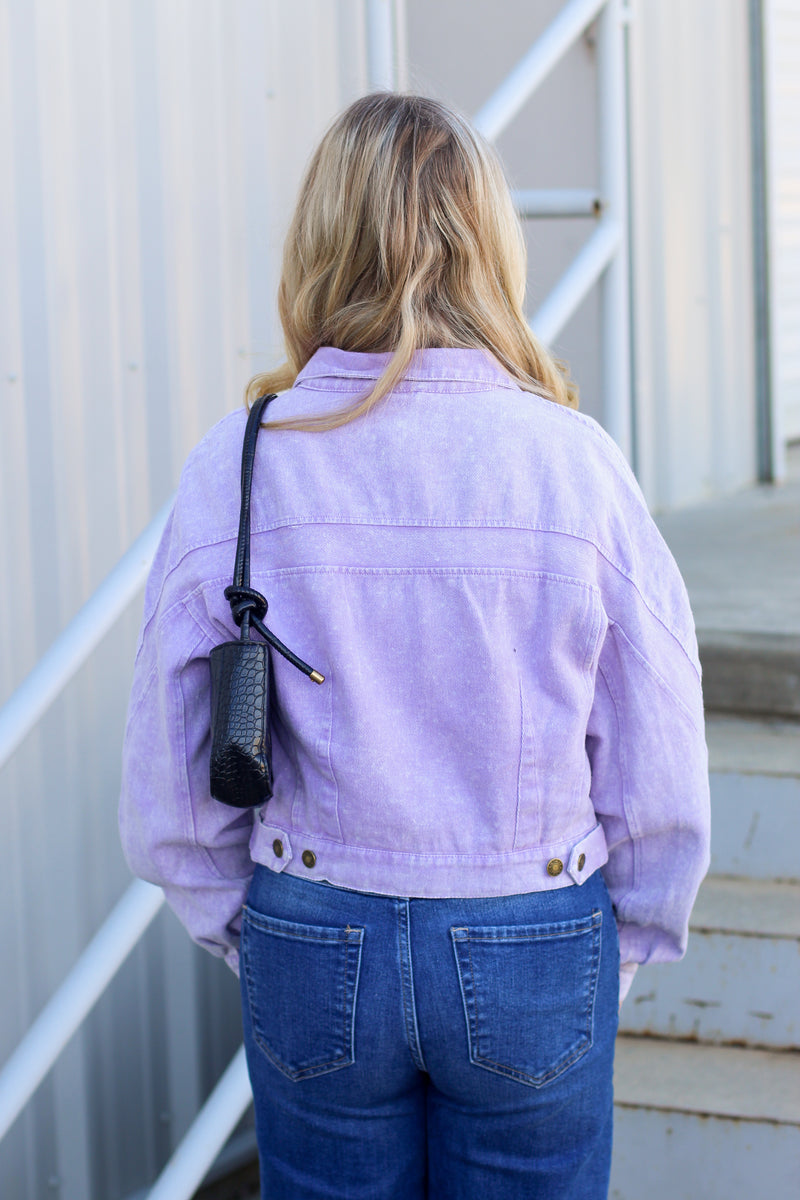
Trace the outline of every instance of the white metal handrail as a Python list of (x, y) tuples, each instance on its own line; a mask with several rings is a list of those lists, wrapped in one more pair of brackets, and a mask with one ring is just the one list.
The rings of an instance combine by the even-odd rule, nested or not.
[(619, 248), (622, 234), (618, 221), (609, 216), (603, 219), (531, 320), (531, 328), (544, 343), (552, 342), (572, 314), (600, 277)]
[(0, 709), (0, 769), (4, 765), (105, 635), (111, 629), (144, 584), (172, 504), (171, 497), (49, 648), (24, 680)]
[[(117, 904), (0, 1071), (0, 1139), (5, 1133), (135, 946), (163, 903), (163, 892), (149, 884), (135, 880)], [(0, 709), (0, 769), (4, 765), (139, 592), (144, 583), (173, 503), (171, 497)]]
[(4, 1136), (70, 1039), (82, 1023), (150, 924), (164, 902), (163, 891), (137, 879), (129, 887), (25, 1035), (0, 1072), (0, 1140)]
[[(162, 890), (138, 879), (129, 886), (0, 1071), (0, 1140), (4, 1137), (58, 1057), (106, 989), (165, 903)], [(0, 710), (0, 769), (4, 765), (139, 592), (146, 579), (174, 500), (169, 499)], [(149, 1193), (153, 1200), (189, 1200), (250, 1103), (251, 1095), (243, 1048), (239, 1049)]]
[(598, 131), (601, 171), (600, 188), (596, 195), (583, 189), (523, 191), (516, 193), (517, 208), (524, 216), (587, 215), (586, 207), (590, 201), (592, 214), (601, 218), (597, 228), (533, 318), (531, 326), (544, 343), (553, 343), (593, 286), (600, 280), (602, 288), (601, 324), (604, 425), (630, 459), (632, 452), (630, 393), (627, 227), (627, 144), (623, 28), (630, 15), (620, 0), (570, 0), (479, 111), (474, 122), (489, 140), (495, 140), (592, 21), (598, 19)]
[[(479, 112), (474, 121), (487, 137), (495, 139), (589, 24), (600, 14), (599, 67), (601, 161), (603, 168), (600, 189), (558, 189), (521, 192), (514, 197), (523, 216), (600, 216), (597, 228), (531, 322), (544, 342), (554, 339), (599, 277), (604, 282), (604, 380), (612, 401), (611, 431), (627, 450), (627, 398), (625, 368), (627, 357), (627, 310), (625, 240), (624, 86), (621, 75), (621, 23), (624, 15), (619, 0), (570, 0)], [(160, 890), (139, 881), (130, 886), (0, 1072), (0, 1138), (7, 1130), (145, 931), (164, 902)], [(170, 509), (169, 501), (0, 711), (0, 769), (133, 599), (144, 582)], [(242, 1047), (230, 1064), (150, 1192), (148, 1200), (189, 1200), (252, 1099)], [(397, 75), (391, 0), (368, 0), (370, 77), (374, 85), (389, 85)], [(619, 395), (608, 389), (617, 383)]]
[(194, 1194), (252, 1100), (252, 1095), (243, 1045), (236, 1053), (190, 1128), (148, 1195), (148, 1200), (186, 1200)]
[(528, 99), (550, 73), (609, 0), (570, 0), (509, 74), (475, 116), (474, 123), (489, 141), (494, 141), (517, 114)]
[(602, 201), (598, 190), (589, 188), (563, 188), (561, 189), (520, 189), (513, 191), (512, 196), (516, 208), (520, 216), (524, 218), (561, 217), (598, 217), (602, 210)]

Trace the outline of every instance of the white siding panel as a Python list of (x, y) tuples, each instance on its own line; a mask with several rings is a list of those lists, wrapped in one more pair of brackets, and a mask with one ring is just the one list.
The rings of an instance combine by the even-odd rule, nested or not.
[(771, 304), (773, 351), (773, 403), (781, 438), (786, 441), (800, 439), (800, 8), (795, 0), (765, 0), (765, 45)]
[[(5, 700), (174, 489), (185, 454), (215, 420), (241, 403), (244, 382), (255, 370), (278, 361), (281, 351), (274, 301), (280, 245), (305, 159), (334, 112), (362, 90), (366, 79), (362, 0), (94, 0), (0, 0), (0, 521), (0, 704)], [(122, 1200), (152, 1180), (240, 1040), (237, 982), (221, 963), (193, 948), (171, 914), (163, 913), (0, 1147), (0, 1194), (19, 1200)], [(0, 954), (4, 969), (0, 1018), (0, 1062), (4, 1061), (129, 882), (115, 827), (120, 748), (139, 614), (137, 603), (110, 634), (0, 775)]]
[(670, 509), (743, 486), (754, 479), (756, 434), (749, 92), (748, 13), (745, 0), (634, 0), (631, 30), (631, 136), (633, 255), (633, 320), (636, 356), (637, 467), (644, 492), (655, 509)]

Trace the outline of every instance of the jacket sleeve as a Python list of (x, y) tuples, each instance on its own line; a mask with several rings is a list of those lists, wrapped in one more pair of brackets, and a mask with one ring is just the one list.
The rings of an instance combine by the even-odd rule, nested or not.
[(591, 791), (594, 807), (606, 835), (609, 857), (603, 871), (617, 916), (622, 963), (678, 960), (685, 952), (691, 908), (709, 863), (709, 791), (701, 686), (693, 623), (685, 588), (670, 553), (648, 516), (643, 558), (657, 604), (645, 598), (630, 576), (610, 567), (606, 591), (608, 626), (599, 656), (595, 694), (587, 730), (587, 751), (592, 772)]
[(146, 590), (144, 626), (137, 655), (123, 751), (122, 786), (119, 815), (122, 846), (132, 873), (162, 887), (168, 902), (196, 942), (225, 960), (238, 975), (238, 948), (241, 910), (253, 871), (248, 845), (253, 821), (252, 810), (238, 811), (213, 800), (209, 792), (210, 720), (210, 684), (209, 653), (215, 640), (192, 617), (182, 597), (191, 581), (181, 578), (181, 566), (167, 571), (175, 521), (173, 515), (162, 538)]

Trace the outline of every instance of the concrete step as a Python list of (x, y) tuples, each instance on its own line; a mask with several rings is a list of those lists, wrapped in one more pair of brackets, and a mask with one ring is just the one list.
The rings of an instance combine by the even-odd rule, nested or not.
[(745, 718), (719, 714), (708, 714), (706, 728), (709, 754), (712, 812), (712, 873), (768, 880), (800, 880), (800, 724), (785, 720)]
[(645, 965), (637, 974), (621, 1014), (620, 1028), (626, 1032), (720, 1043), (735, 1043), (763, 1047), (800, 1049), (800, 884), (746, 879), (708, 877), (701, 887), (690, 923), (691, 932), (686, 956), (680, 963)]
[(796, 1195), (800, 1157), (800, 1054), (722, 1047), (622, 1036), (618, 1037), (615, 1076), (615, 1132), (610, 1193), (612, 1200), (747, 1200), (767, 1195), (779, 1197)]
[(753, 487), (697, 506), (660, 515), (657, 520), (684, 576), (696, 621), (707, 709), (800, 717), (800, 481), (798, 456), (794, 455), (785, 485)]
[(723, 631), (698, 629), (698, 645), (703, 674), (704, 699), (707, 709), (715, 711), (800, 718), (800, 636), (788, 633)]

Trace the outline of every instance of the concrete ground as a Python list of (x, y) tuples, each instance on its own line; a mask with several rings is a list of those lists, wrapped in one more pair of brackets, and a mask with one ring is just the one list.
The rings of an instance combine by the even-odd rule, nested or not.
[(782, 484), (749, 488), (725, 498), (657, 517), (658, 524), (677, 560), (686, 581), (699, 631), (707, 630), (800, 635), (800, 446), (791, 456), (789, 478)]
[(752, 487), (725, 498), (658, 517), (658, 523), (683, 573), (695, 613), (708, 709), (800, 719), (800, 446), (790, 456), (790, 472), (784, 484)]

